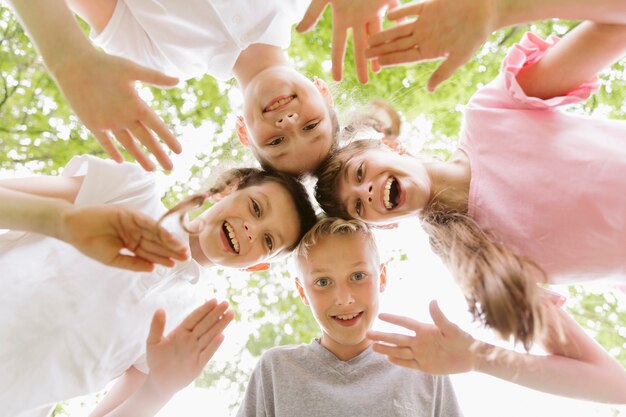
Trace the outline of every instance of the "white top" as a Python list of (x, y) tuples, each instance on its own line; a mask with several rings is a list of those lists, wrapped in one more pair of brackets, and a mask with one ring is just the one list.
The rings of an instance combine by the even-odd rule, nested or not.
[(185, 0), (184, 2), (173, 0), (136, 0), (130, 1), (118, 0), (114, 13), (104, 30), (100, 34), (91, 33), (92, 41), (109, 53), (132, 60), (140, 64), (183, 79), (209, 74), (221, 80), (226, 80), (232, 77), (232, 69), (241, 51), (254, 43), (267, 44), (285, 48), (289, 45), (292, 25), (300, 20), (311, 0)]
[[(145, 360), (145, 343), (153, 313), (159, 307), (167, 311), (167, 333), (207, 296), (198, 282), (203, 273), (201, 267), (194, 261), (182, 262), (172, 269), (157, 267), (154, 273), (138, 273), (105, 266), (83, 255), (70, 245), (55, 239), (32, 233), (11, 232), (0, 236), (0, 406), (2, 415), (14, 416), (27, 410), (36, 410), (22, 415), (46, 415), (49, 408), (43, 406), (103, 389), (105, 385), (133, 365), (143, 372), (148, 372)], [(63, 172), (64, 176), (86, 175), (76, 200), (77, 205), (106, 203), (132, 206), (154, 217), (165, 211), (155, 192), (154, 177), (136, 165), (125, 163), (120, 165), (88, 156), (72, 158)]]

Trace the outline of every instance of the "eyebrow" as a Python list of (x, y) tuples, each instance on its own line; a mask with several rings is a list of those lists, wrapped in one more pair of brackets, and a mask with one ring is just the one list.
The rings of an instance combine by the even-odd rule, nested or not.
[[(317, 268), (311, 271), (311, 275), (312, 274), (324, 273), (335, 270), (332, 268), (327, 268), (321, 267), (323, 268)], [(361, 266), (367, 266), (367, 262), (362, 260), (359, 260), (350, 265), (349, 264), (349, 268), (355, 268)]]

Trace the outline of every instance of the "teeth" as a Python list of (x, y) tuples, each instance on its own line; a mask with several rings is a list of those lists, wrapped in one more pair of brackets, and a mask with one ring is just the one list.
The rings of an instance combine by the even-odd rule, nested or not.
[(231, 243), (235, 250), (235, 252), (239, 253), (239, 244), (238, 240), (237, 240), (233, 229), (231, 225), (227, 222), (225, 223), (228, 233), (228, 237)]
[(394, 207), (393, 206), (390, 200), (390, 189), (394, 179), (393, 177), (390, 177), (387, 181), (385, 185), (384, 196), (384, 204), (387, 209), (391, 209)]
[(278, 100), (276, 101), (266, 108), (266, 111), (272, 111), (290, 102), (293, 98), (293, 96), (289, 96)]
[(334, 316), (337, 318), (341, 320), (350, 320), (358, 316), (361, 313), (354, 313), (356, 314), (348, 315), (340, 315)]

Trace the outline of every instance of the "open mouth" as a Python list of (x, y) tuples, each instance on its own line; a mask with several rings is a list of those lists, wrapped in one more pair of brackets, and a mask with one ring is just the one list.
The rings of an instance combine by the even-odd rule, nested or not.
[(362, 316), (364, 313), (362, 310), (361, 312), (348, 314), (344, 314), (331, 316), (333, 319), (337, 321), (340, 325), (347, 326), (351, 326), (355, 324)]
[(290, 102), (298, 96), (294, 95), (289, 95), (287, 96), (280, 96), (273, 99), (268, 105), (264, 107), (263, 112), (270, 112), (282, 109), (284, 107), (290, 103)]
[(400, 198), (400, 184), (395, 177), (389, 177), (386, 182), (385, 185), (383, 202), (386, 209), (391, 210), (395, 208), (399, 204)]
[(225, 220), (222, 226), (222, 229), (227, 239), (227, 242), (234, 253), (239, 254), (240, 248), (240, 246), (233, 229), (232, 225), (226, 221)]

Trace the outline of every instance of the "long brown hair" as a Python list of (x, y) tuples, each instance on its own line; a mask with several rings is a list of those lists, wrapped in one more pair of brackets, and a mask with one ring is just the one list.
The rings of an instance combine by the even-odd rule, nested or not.
[(159, 221), (159, 223), (171, 215), (178, 214), (179, 221), (184, 230), (191, 234), (199, 232), (190, 230), (185, 223), (185, 216), (188, 212), (200, 208), (204, 203), (206, 199), (219, 194), (233, 192), (250, 186), (259, 185), (271, 181), (280, 185), (287, 190), (295, 205), (299, 221), (299, 233), (296, 242), (288, 248), (289, 252), (295, 248), (301, 239), (317, 221), (316, 215), (307, 192), (302, 183), (288, 175), (274, 171), (267, 171), (254, 168), (233, 168), (223, 173), (212, 187), (205, 193), (198, 193), (186, 197), (164, 214)]
[[(470, 312), (476, 320), (493, 329), (503, 338), (511, 337), (529, 349), (533, 341), (544, 335), (546, 328), (546, 307), (536, 283), (546, 281), (545, 273), (536, 263), (513, 252), (504, 245), (489, 238), (476, 222), (465, 214), (448, 210), (439, 203), (431, 204), (420, 215), (424, 230), (428, 234), (433, 251), (446, 263), (464, 293)], [(353, 157), (369, 149), (376, 149), (382, 146), (377, 140), (357, 140), (333, 152), (320, 166), (315, 174), (318, 179), (315, 189), (315, 196), (322, 209), (332, 216), (351, 218), (338, 195), (338, 182), (345, 164)]]

